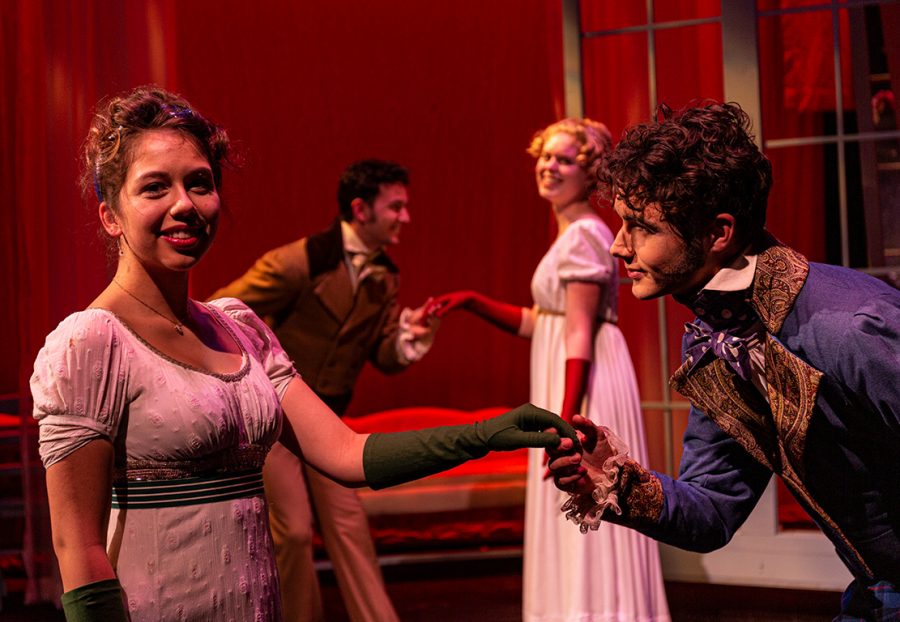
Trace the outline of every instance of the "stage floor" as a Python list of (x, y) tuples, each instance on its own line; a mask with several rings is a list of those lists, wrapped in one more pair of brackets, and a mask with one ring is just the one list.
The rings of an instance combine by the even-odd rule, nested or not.
[[(416, 563), (385, 564), (384, 571), (389, 591), (403, 622), (466, 622), (483, 620), (489, 622), (516, 622), (520, 620), (521, 576), (521, 559), (514, 555), (481, 559), (432, 560)], [(673, 622), (747, 622), (763, 620), (767, 622), (818, 622), (831, 619), (837, 612), (840, 594), (830, 592), (768, 589), (667, 582), (666, 586)], [(4, 599), (0, 617), (3, 622), (63, 622), (63, 614), (48, 606), (22, 607), (20, 594), (13, 593)], [(347, 620), (333, 576), (327, 568), (320, 571), (327, 621), (342, 622)]]

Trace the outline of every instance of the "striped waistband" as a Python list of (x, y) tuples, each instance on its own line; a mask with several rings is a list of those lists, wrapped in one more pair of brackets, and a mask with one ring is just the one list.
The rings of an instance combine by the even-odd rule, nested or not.
[(174, 507), (210, 503), (254, 496), (263, 494), (263, 483), (261, 469), (247, 472), (217, 474), (207, 476), (165, 480), (128, 481), (114, 484), (112, 494), (112, 509), (140, 509)]

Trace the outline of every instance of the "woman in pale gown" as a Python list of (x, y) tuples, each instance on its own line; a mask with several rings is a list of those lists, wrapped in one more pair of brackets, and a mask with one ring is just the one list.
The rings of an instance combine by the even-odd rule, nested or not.
[[(440, 318), (453, 309), (465, 309), (512, 333), (531, 338), (530, 401), (569, 420), (577, 413), (618, 431), (634, 456), (648, 457), (633, 364), (617, 320), (618, 276), (615, 262), (608, 251), (614, 237), (589, 204), (601, 155), (612, 143), (606, 126), (590, 120), (565, 119), (536, 134), (528, 151), (537, 158), (535, 169), (538, 194), (550, 202), (558, 227), (558, 236), (537, 267), (531, 285), (534, 307), (525, 308), (497, 301), (474, 291), (454, 292), (435, 298), (428, 309)], [(530, 451), (525, 520), (523, 618), (527, 622), (660, 622), (669, 620), (657, 544), (635, 531), (605, 523), (599, 531), (583, 535), (559, 510), (567, 498), (547, 478), (543, 451)]]
[(494, 449), (556, 446), (559, 436), (539, 432), (553, 426), (574, 438), (574, 431), (557, 417), (529, 405), (474, 425), (389, 434), (358, 435), (351, 431), (305, 386), (269, 328), (237, 299), (224, 299), (203, 303), (188, 298), (188, 274), (211, 246), (219, 214), (222, 165), (227, 162), (228, 136), (179, 97), (155, 87), (143, 87), (109, 100), (97, 112), (85, 144), (83, 185), (96, 194), (101, 225), (118, 254), (116, 272), (109, 286), (84, 310), (66, 317), (50, 335), (36, 360), (31, 385), (47, 482), (54, 545), (65, 591), (62, 600), (67, 620), (96, 622), (193, 621), (276, 622), (281, 619), (279, 591), (260, 467), (275, 439), (297, 452), (313, 466), (341, 483), (380, 488), (439, 471)]

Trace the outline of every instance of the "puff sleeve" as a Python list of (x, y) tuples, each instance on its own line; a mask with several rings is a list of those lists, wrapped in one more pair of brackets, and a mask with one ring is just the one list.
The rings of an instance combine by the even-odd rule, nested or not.
[(563, 281), (584, 281), (598, 283), (607, 283), (615, 271), (615, 263), (608, 250), (612, 242), (612, 237), (607, 227), (599, 220), (586, 218), (574, 222), (568, 227), (559, 241), (559, 278)]
[(36, 359), (30, 383), (34, 406), (33, 415), (39, 423), (40, 455), (46, 469), (96, 438), (114, 439), (128, 402), (128, 349), (119, 338), (117, 333), (120, 328), (112, 316), (99, 310), (87, 310), (69, 316), (48, 336)]
[(242, 333), (249, 341), (248, 354), (258, 360), (265, 370), (276, 391), (278, 396), (281, 400), (291, 381), (300, 375), (294, 369), (293, 363), (281, 346), (277, 338), (270, 328), (243, 302), (235, 298), (222, 298), (209, 303), (223, 312), (238, 325)]

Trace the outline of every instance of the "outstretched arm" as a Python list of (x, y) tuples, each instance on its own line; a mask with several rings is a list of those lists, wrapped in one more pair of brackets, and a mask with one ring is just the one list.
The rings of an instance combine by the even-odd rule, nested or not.
[(610, 431), (576, 415), (572, 422), (582, 438), (583, 455), (565, 439), (551, 453), (550, 469), (559, 488), (573, 495), (565, 505), (566, 515), (584, 531), (599, 528), (601, 519), (631, 527), (662, 542), (692, 551), (708, 552), (726, 545), (750, 513), (762, 494), (772, 473), (754, 459), (702, 412), (692, 409), (684, 441), (684, 451), (678, 480), (646, 469), (627, 456), (627, 451)]
[(360, 486), (365, 485), (362, 457), (368, 434), (358, 434), (348, 427), (299, 377), (295, 377), (290, 383), (282, 398), (281, 403), (285, 416), (280, 441), (310, 465), (345, 486)]
[(461, 290), (435, 297), (426, 307), (426, 312), (440, 318), (452, 311), (459, 309), (464, 309), (506, 331), (523, 337), (530, 338), (532, 334), (534, 324), (533, 313), (531, 309), (495, 300), (472, 290)]
[(543, 431), (552, 428), (559, 430), (561, 435), (575, 439), (575, 429), (552, 413), (527, 404), (494, 418), (471, 424), (383, 434), (356, 434), (330, 411), (300, 379), (294, 378), (281, 401), (286, 417), (281, 441), (313, 467), (345, 485), (353, 486), (368, 485), (374, 488), (390, 486), (416, 479), (451, 468), (468, 460), (485, 456), (490, 451), (506, 451), (526, 447), (553, 447), (559, 444), (560, 435)]
[(384, 488), (429, 475), (451, 468), (468, 460), (483, 457), (490, 451), (509, 451), (525, 447), (548, 448), (557, 446), (562, 435), (574, 440), (575, 432), (571, 426), (555, 415), (531, 404), (525, 404), (498, 416), (470, 424), (432, 428), (391, 434), (372, 434), (365, 447), (364, 465), (367, 483), (374, 489)]

